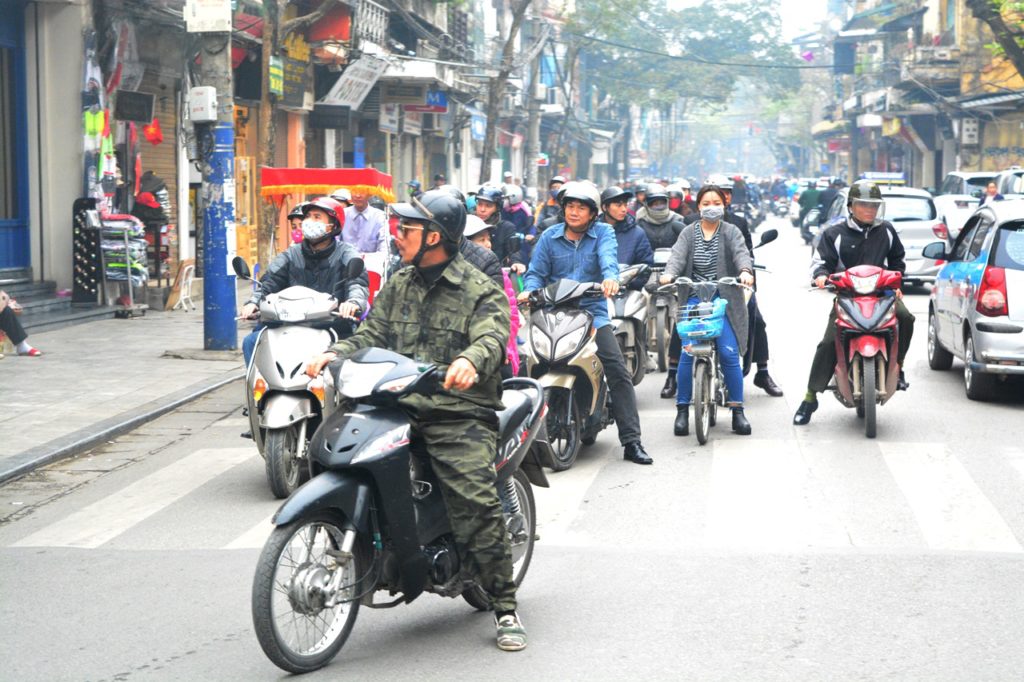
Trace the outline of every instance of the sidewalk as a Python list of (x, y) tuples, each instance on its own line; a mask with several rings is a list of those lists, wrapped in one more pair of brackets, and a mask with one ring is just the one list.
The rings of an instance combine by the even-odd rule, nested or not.
[[(0, 482), (21, 475), (42, 464), (79, 453), (136, 427), (229, 382), (240, 380), (244, 376), (240, 351), (204, 351), (202, 306), (196, 312), (147, 311), (144, 316), (126, 319), (107, 319), (29, 335), (29, 342), (45, 353), (39, 359), (9, 355), (0, 361)], [(243, 322), (239, 329), (238, 348), (250, 325)], [(243, 396), (239, 383), (239, 405)]]

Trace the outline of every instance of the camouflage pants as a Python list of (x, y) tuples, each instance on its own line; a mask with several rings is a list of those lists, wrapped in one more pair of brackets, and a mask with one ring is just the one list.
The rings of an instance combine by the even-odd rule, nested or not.
[(510, 548), (501, 506), (495, 486), (496, 476), (494, 464), (497, 436), (495, 427), (476, 419), (448, 419), (441, 421), (433, 420), (416, 424), (414, 434), (419, 446), (429, 453), (431, 464), (439, 482), (462, 563), (491, 598), (492, 608), (497, 611), (514, 610), (516, 606)]

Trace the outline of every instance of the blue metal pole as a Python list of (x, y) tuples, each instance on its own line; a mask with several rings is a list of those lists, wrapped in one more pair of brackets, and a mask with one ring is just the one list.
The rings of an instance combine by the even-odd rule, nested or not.
[(237, 348), (236, 297), (236, 278), (229, 266), (229, 258), (235, 254), (234, 128), (232, 124), (220, 121), (214, 130), (214, 149), (208, 161), (209, 171), (204, 183), (206, 202), (203, 227), (204, 346), (205, 350), (232, 350)]

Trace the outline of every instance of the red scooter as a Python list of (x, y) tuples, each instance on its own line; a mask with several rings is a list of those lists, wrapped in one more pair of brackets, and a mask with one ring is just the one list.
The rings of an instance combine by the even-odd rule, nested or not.
[(829, 282), (835, 290), (836, 333), (835, 338), (837, 363), (835, 370), (835, 384), (831, 387), (838, 401), (847, 407), (856, 408), (858, 417), (865, 419), (865, 433), (868, 438), (876, 437), (876, 406), (887, 402), (896, 392), (900, 368), (896, 361), (898, 342), (898, 325), (896, 315), (896, 297), (891, 293), (901, 287), (902, 273), (867, 265), (861, 265), (829, 276)]

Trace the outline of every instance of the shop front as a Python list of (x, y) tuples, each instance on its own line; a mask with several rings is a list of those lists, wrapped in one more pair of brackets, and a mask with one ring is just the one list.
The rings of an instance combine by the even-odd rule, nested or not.
[(23, 7), (21, 3), (4, 0), (0, 2), (0, 279), (5, 279), (2, 270), (21, 270), (30, 267), (30, 243), (28, 183), (27, 116), (26, 104)]

